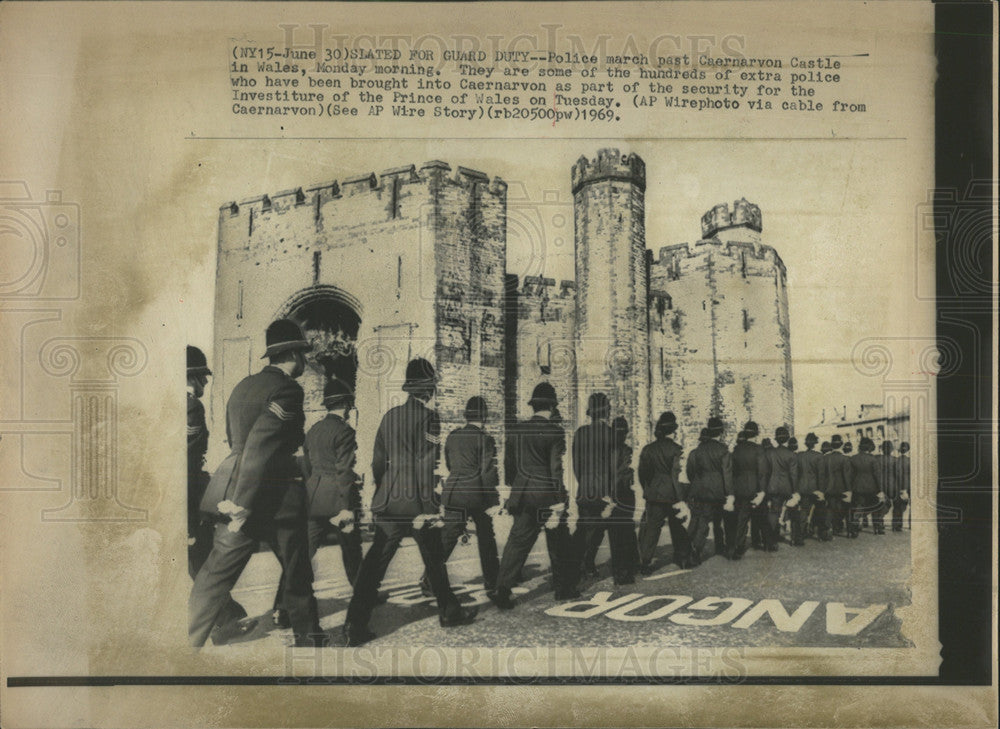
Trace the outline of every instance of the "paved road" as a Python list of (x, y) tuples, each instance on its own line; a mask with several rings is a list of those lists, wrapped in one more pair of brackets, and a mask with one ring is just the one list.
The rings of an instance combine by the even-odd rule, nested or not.
[[(607, 546), (600, 553), (601, 576), (585, 584), (580, 602), (556, 603), (552, 597), (544, 540), (541, 536), (525, 568), (526, 581), (517, 591), (518, 606), (512, 612), (499, 611), (488, 602), (483, 589), (474, 537), (456, 549), (447, 567), (453, 584), (464, 602), (482, 605), (475, 624), (448, 630), (439, 628), (434, 600), (422, 596), (416, 583), (422, 568), (415, 543), (405, 539), (382, 585), (389, 594), (388, 603), (376, 609), (371, 626), (379, 637), (372, 645), (416, 647), (425, 645), (503, 647), (542, 645), (557, 646), (780, 646), (907, 647), (895, 610), (909, 604), (910, 531), (875, 535), (868, 529), (856, 541), (840, 537), (827, 544), (812, 540), (799, 549), (783, 543), (777, 553), (751, 551), (737, 563), (714, 556), (694, 570), (680, 570), (670, 563), (671, 546), (661, 546), (654, 575), (637, 578), (634, 585), (615, 586), (610, 579)], [(258, 627), (246, 640), (290, 641), (290, 631), (272, 628), (269, 613), (279, 572), (277, 561), (267, 550), (254, 555), (233, 595), (254, 615), (262, 616)], [(322, 625), (338, 640), (351, 590), (343, 574), (338, 546), (323, 546), (316, 556), (316, 590)], [(506, 538), (506, 525), (498, 524), (498, 538)]]

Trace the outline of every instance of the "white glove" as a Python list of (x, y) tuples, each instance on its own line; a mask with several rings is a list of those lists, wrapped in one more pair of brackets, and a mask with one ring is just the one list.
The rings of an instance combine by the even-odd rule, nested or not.
[(494, 505), (486, 510), (486, 514), (495, 519), (503, 514), (503, 508), (499, 505)]
[(762, 491), (756, 493), (756, 495), (752, 501), (752, 505), (756, 507), (761, 505), (763, 502), (766, 494)]
[(443, 483), (439, 481), (437, 485), (434, 488), (434, 493), (438, 495), (439, 496), (443, 494)]
[(674, 504), (673, 508), (677, 510), (677, 518), (681, 521), (682, 525), (686, 528), (691, 517), (690, 507), (683, 501)]
[(605, 497), (601, 500), (606, 504), (602, 511), (600, 515), (602, 519), (606, 519), (610, 518), (614, 509), (614, 503), (609, 497)]
[(558, 527), (562, 514), (566, 509), (566, 505), (563, 503), (552, 505), (550, 514), (544, 525), (546, 529), (552, 530)]
[(355, 528), (354, 516), (353, 512), (346, 510), (342, 510), (335, 516), (329, 519), (330, 524), (337, 527), (344, 533), (350, 533)]
[(427, 527), (438, 528), (443, 526), (444, 522), (442, 516), (439, 514), (420, 514), (415, 517), (412, 523), (414, 529), (418, 530)]
[(908, 491), (904, 490), (900, 492), (900, 499), (904, 501), (909, 501), (909, 495)]
[(852, 500), (852, 492), (850, 491), (846, 491), (843, 495), (842, 500), (846, 503), (850, 503)]
[(567, 527), (570, 534), (574, 534), (576, 530), (579, 517), (578, 510), (574, 507), (570, 507), (567, 511)]
[(816, 500), (821, 502), (825, 500), (824, 494), (821, 491), (817, 490), (813, 492), (814, 497), (815, 495)]
[(228, 499), (218, 503), (217, 507), (220, 513), (230, 517), (230, 521), (227, 526), (228, 530), (233, 533), (239, 532), (251, 512)]
[(801, 497), (799, 493), (794, 493), (786, 502), (785, 506), (789, 508), (793, 508), (797, 507), (800, 502)]
[(884, 493), (880, 491), (877, 495), (877, 498), (880, 503), (885, 501), (886, 498)]
[(729, 495), (726, 499), (723, 509), (728, 512), (733, 512), (735, 509), (735, 495)]

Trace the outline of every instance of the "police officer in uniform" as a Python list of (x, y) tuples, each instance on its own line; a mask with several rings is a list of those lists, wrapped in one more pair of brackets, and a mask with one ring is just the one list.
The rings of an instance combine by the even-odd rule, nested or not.
[[(204, 469), (209, 433), (207, 426), (204, 407), (201, 401), (208, 379), (212, 375), (203, 352), (198, 347), (187, 346), (187, 386), (188, 506), (189, 574), (193, 581), (211, 551), (213, 540), (213, 521), (200, 511), (200, 504), (210, 478)], [(248, 616), (245, 609), (237, 602), (230, 595), (211, 632), (213, 643), (220, 645), (252, 630), (257, 624), (257, 620), (242, 620)]]
[(903, 515), (910, 502), (911, 473), (910, 458), (908, 454), (910, 447), (909, 442), (903, 441), (899, 447), (899, 456), (897, 460), (897, 477), (899, 485), (899, 497), (893, 502), (892, 523), (892, 532), (901, 532), (903, 528)]
[(825, 498), (820, 489), (820, 467), (823, 457), (822, 453), (814, 449), (819, 440), (815, 433), (810, 432), (806, 435), (805, 442), (806, 450), (796, 455), (799, 466), (799, 492), (801, 500), (799, 507), (801, 517), (799, 541), (801, 547), (802, 539), (811, 534), (811, 521), (815, 514), (815, 507), (818, 502)]
[(212, 551), (196, 577), (189, 602), (191, 643), (202, 647), (227, 600), (230, 592), (261, 540), (270, 542), (281, 565), (285, 603), (297, 646), (323, 646), (327, 640), (319, 625), (316, 601), (312, 589), (313, 573), (309, 559), (306, 529), (305, 490), (294, 456), (304, 439), (303, 389), (294, 380), (305, 371), (304, 352), (311, 348), (296, 323), (281, 318), (267, 327), (266, 338), (268, 364), (261, 372), (244, 378), (234, 389), (227, 404), (227, 431), (232, 451), (212, 476), (200, 507), (217, 518)]
[(882, 506), (885, 500), (882, 481), (881, 464), (873, 454), (875, 447), (871, 438), (864, 437), (859, 444), (859, 453), (850, 459), (852, 472), (852, 489), (853, 499), (851, 511), (851, 528), (855, 537), (860, 530), (860, 521), (862, 514), (871, 515), (874, 534), (884, 533), (882, 514)]
[[(354, 408), (354, 396), (350, 386), (338, 379), (331, 379), (325, 384), (323, 402), (328, 411), (327, 416), (312, 426), (305, 439), (304, 448), (304, 475), (306, 482), (308, 519), (307, 530), (310, 559), (314, 558), (324, 533), (331, 528), (337, 533), (345, 575), (352, 586), (362, 559), (361, 535), (356, 524), (356, 518), (361, 506), (361, 478), (355, 471), (357, 445), (355, 431), (347, 422), (349, 412)], [(283, 591), (280, 583), (274, 606), (274, 623), (282, 627), (288, 626), (287, 612), (283, 607)]]
[(852, 532), (850, 521), (850, 505), (853, 497), (852, 490), (852, 475), (850, 459), (842, 451), (846, 447), (840, 434), (834, 434), (830, 440), (831, 450), (828, 456), (824, 459), (826, 487), (825, 492), (833, 536), (843, 534), (846, 528), (848, 538), (857, 535)]
[(690, 541), (686, 527), (690, 513), (680, 481), (682, 449), (670, 436), (677, 430), (676, 416), (671, 412), (665, 412), (660, 415), (654, 430), (655, 441), (646, 445), (640, 453), (638, 475), (645, 501), (645, 510), (639, 532), (640, 572), (645, 575), (653, 573), (652, 562), (664, 522), (667, 522), (673, 547), (673, 560), (679, 567), (686, 569), (690, 567)]
[(817, 469), (818, 482), (811, 509), (812, 515), (810, 522), (810, 526), (814, 535), (821, 541), (831, 541), (831, 528), (829, 492), (829, 454), (833, 451), (830, 441), (823, 441), (820, 450), (821, 457), (818, 462)]
[[(686, 474), (690, 484), (688, 498), (691, 510), (691, 519), (689, 530), (692, 546), (692, 563), (696, 566), (701, 563), (709, 526), (714, 520), (717, 513), (735, 510), (735, 498), (733, 494), (731, 454), (720, 440), (724, 430), (723, 421), (713, 416), (701, 433), (699, 444), (688, 457), (686, 464)], [(717, 531), (713, 536), (717, 543), (724, 538)]]
[[(577, 486), (576, 499), (578, 514), (577, 530), (575, 535), (576, 551), (581, 557), (581, 570), (589, 577), (597, 576), (596, 555), (608, 525), (608, 515), (602, 514), (614, 498), (616, 468), (614, 435), (608, 422), (610, 403), (604, 392), (596, 392), (589, 395), (587, 413), (592, 422), (578, 428), (574, 435), (572, 450), (572, 460)], [(623, 568), (621, 546), (613, 537), (611, 543), (612, 570), (615, 574)]]
[(495, 590), (499, 561), (492, 516), (499, 508), (497, 459), (495, 439), (484, 430), (489, 415), (487, 404), (481, 396), (474, 396), (468, 400), (465, 410), (466, 425), (451, 432), (445, 443), (445, 461), (449, 474), (443, 486), (442, 503), (445, 509), (445, 525), (442, 533), (445, 562), (449, 558), (465, 530), (468, 519), (472, 519), (476, 530), (476, 539), (485, 590)]
[(436, 391), (436, 374), (430, 362), (419, 357), (408, 362), (403, 390), (410, 396), (404, 404), (390, 409), (383, 417), (374, 444), (372, 467), (375, 489), (371, 508), (375, 522), (374, 539), (363, 559), (356, 579), (343, 630), (348, 646), (358, 646), (376, 637), (368, 628), (371, 613), (379, 600), (378, 588), (403, 538), (411, 535), (418, 545), (428, 580), (437, 600), (440, 626), (451, 627), (472, 623), (477, 610), (462, 607), (450, 586), (444, 559), (444, 549), (440, 529), (443, 524), (435, 491), (437, 466), (440, 447), (440, 422), (436, 411), (428, 406)]
[(618, 533), (626, 567), (615, 576), (615, 585), (633, 584), (635, 574), (639, 568), (638, 544), (634, 519), (636, 515), (636, 504), (634, 488), (635, 472), (632, 467), (633, 449), (627, 442), (629, 427), (627, 419), (620, 415), (612, 421), (612, 429), (614, 440), (616, 469), (615, 474), (615, 504), (612, 513), (609, 534)]
[(899, 499), (900, 493), (897, 458), (893, 456), (893, 443), (889, 440), (884, 440), (881, 444), (882, 455), (878, 457), (881, 470), (881, 480), (885, 499), (882, 503), (878, 520), (879, 533), (884, 535), (884, 516), (893, 510), (895, 502)]
[(786, 515), (792, 524), (793, 542), (798, 529), (797, 523), (798, 489), (798, 463), (794, 454), (787, 446), (790, 436), (786, 426), (779, 426), (775, 432), (775, 440), (779, 446), (766, 451), (769, 477), (766, 493), (768, 504), (768, 527), (764, 532), (767, 551), (777, 551), (780, 538), (780, 525), (782, 514)]
[(726, 531), (731, 537), (729, 545), (728, 557), (733, 560), (741, 559), (747, 549), (747, 538), (748, 528), (753, 520), (758, 522), (757, 529), (761, 528), (759, 523), (762, 519), (766, 523), (765, 487), (768, 475), (764, 449), (756, 440), (759, 435), (759, 426), (753, 421), (748, 421), (741, 432), (743, 439), (738, 441), (732, 454), (734, 505), (734, 511), (729, 514), (730, 524)]
[(512, 488), (506, 509), (513, 517), (513, 523), (502, 556), (496, 590), (488, 595), (499, 609), (511, 609), (516, 605), (511, 596), (511, 588), (517, 583), (518, 575), (532, 549), (540, 531), (544, 529), (551, 566), (554, 591), (556, 600), (576, 599), (581, 594), (575, 589), (578, 578), (579, 557), (574, 557), (566, 522), (567, 493), (563, 481), (562, 459), (566, 451), (565, 436), (561, 426), (550, 419), (557, 404), (556, 390), (546, 381), (535, 387), (529, 403), (535, 413), (531, 419), (512, 424), (508, 429), (505, 451), (505, 477)]

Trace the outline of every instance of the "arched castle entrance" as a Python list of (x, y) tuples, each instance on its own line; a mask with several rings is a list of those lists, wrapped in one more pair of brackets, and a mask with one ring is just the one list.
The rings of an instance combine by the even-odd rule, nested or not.
[(333, 285), (314, 285), (298, 292), (288, 299), (278, 312), (276, 316), (291, 319), (301, 326), (307, 340), (313, 344), (313, 350), (306, 355), (306, 369), (299, 381), (305, 392), (304, 408), (308, 425), (323, 417), (326, 411), (323, 405), (323, 392), (326, 381), (335, 378), (341, 380), (354, 389), (356, 385), (358, 364), (357, 341), (361, 320), (362, 307), (357, 298)]

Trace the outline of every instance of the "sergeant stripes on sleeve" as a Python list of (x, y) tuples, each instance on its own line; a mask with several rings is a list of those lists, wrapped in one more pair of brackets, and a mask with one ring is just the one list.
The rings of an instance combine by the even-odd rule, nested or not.
[(286, 410), (278, 403), (273, 401), (268, 404), (268, 408), (275, 416), (284, 421), (292, 420), (295, 414)]

